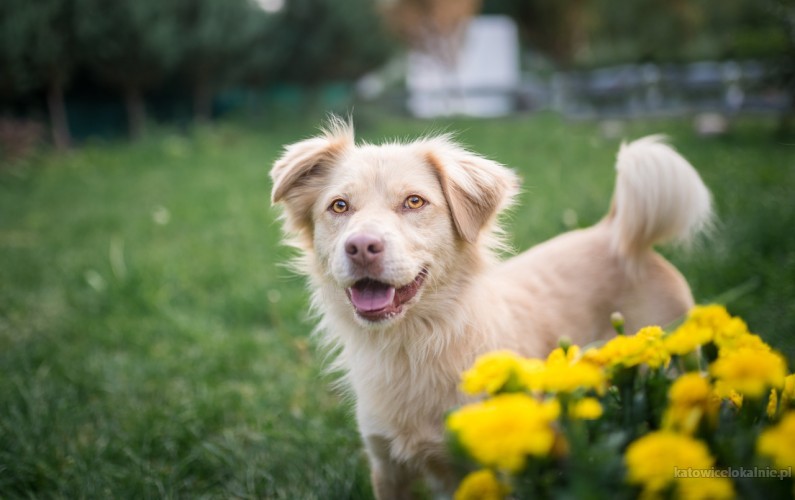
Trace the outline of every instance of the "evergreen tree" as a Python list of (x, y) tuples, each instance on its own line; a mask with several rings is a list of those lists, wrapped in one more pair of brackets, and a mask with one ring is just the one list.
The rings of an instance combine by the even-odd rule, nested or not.
[(182, 56), (179, 40), (180, 31), (176, 16), (175, 0), (73, 0), (77, 8), (76, 31), (80, 51), (85, 62), (99, 78), (119, 89), (122, 93), (128, 120), (128, 129), (131, 137), (136, 138), (143, 133), (146, 121), (145, 91), (161, 82), (179, 62)]
[(57, 149), (67, 149), (71, 143), (64, 92), (75, 67), (75, 56), (73, 30), (73, 13), (71, 0), (3, 0), (0, 5), (0, 85), (15, 94), (22, 94), (42, 88), (46, 88), (46, 97), (53, 142)]
[(350, 80), (362, 75), (385, 62), (394, 49), (393, 40), (388, 37), (383, 23), (372, 0), (291, 0), (286, 2), (278, 24), (274, 42), (279, 48), (281, 56), (277, 70), (280, 79), (290, 81), (311, 84), (332, 80)]
[(268, 15), (249, 0), (177, 0), (180, 31), (179, 44), (183, 56), (180, 66), (180, 71), (191, 87), (193, 96), (194, 116), (197, 121), (207, 121), (211, 116), (213, 95), (219, 87), (232, 81), (242, 75), (242, 68), (251, 62), (251, 55), (255, 52), (257, 40), (261, 39), (267, 31), (269, 24)]

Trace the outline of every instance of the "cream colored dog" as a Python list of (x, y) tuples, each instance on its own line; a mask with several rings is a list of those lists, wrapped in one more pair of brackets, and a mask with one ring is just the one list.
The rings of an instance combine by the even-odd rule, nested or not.
[(497, 349), (510, 349), (527, 356), (544, 357), (563, 335), (580, 345), (611, 336), (610, 313), (622, 312), (629, 332), (650, 324), (664, 325), (682, 316), (694, 303), (688, 285), (679, 272), (651, 248), (656, 243), (689, 238), (710, 220), (710, 194), (691, 165), (657, 137), (648, 137), (623, 146), (618, 154), (616, 187), (611, 209), (601, 222), (587, 229), (566, 233), (501, 263), (494, 255), (501, 242), (495, 217), (515, 198), (519, 184), (517, 176), (504, 166), (463, 149), (446, 136), (427, 138), (406, 144), (356, 145), (351, 125), (333, 119), (324, 135), (289, 145), (272, 170), (272, 202), (284, 204), (283, 223), (292, 244), (302, 250), (301, 271), (309, 276), (314, 306), (321, 315), (319, 330), (325, 343), (338, 353), (335, 364), (356, 396), (356, 416), (371, 464), (373, 486), (379, 499), (409, 497), (414, 478), (423, 473), (449, 492), (456, 480), (446, 458), (443, 428), (444, 412), (466, 401), (458, 388), (459, 376), (480, 354)]

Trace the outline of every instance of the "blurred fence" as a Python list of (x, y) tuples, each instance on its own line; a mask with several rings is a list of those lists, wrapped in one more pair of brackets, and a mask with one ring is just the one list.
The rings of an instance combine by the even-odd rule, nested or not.
[(402, 110), (418, 117), (427, 117), (449, 115), (492, 116), (550, 110), (574, 119), (653, 117), (677, 116), (709, 112), (730, 115), (742, 113), (780, 114), (792, 108), (791, 96), (773, 64), (755, 60), (739, 61), (703, 61), (679, 64), (626, 64), (586, 70), (557, 71), (542, 75), (525, 71), (514, 85), (488, 85), (481, 82), (469, 83), (453, 77), (438, 85), (393, 85), (392, 90), (374, 93), (371, 87), (386, 88), (387, 83), (373, 84), (371, 75), (364, 79), (365, 85), (359, 85), (360, 98), (376, 99), (393, 110)]
[(542, 107), (546, 105), (571, 117), (621, 117), (675, 115), (707, 111), (731, 114), (743, 112), (779, 112), (787, 109), (789, 102), (788, 94), (776, 84), (772, 70), (760, 61), (702, 61), (680, 65), (624, 65), (593, 70), (555, 73), (547, 83), (529, 82), (519, 90), (520, 102), (529, 107)]

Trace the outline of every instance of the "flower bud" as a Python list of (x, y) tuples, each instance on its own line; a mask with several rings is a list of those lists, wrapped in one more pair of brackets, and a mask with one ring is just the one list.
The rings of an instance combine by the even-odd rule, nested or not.
[(622, 335), (624, 334), (625, 317), (619, 312), (617, 311), (612, 313), (610, 319), (611, 323), (617, 334)]
[(558, 343), (558, 347), (559, 347), (563, 350), (564, 354), (568, 354), (568, 349), (572, 346), (572, 342), (571, 339), (567, 336), (563, 336), (559, 339)]

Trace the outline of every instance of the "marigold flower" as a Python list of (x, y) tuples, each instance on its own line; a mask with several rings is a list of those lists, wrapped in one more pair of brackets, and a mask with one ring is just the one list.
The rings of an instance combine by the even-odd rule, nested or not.
[(768, 400), (768, 403), (766, 408), (766, 412), (767, 416), (771, 419), (775, 418), (778, 408), (778, 395), (776, 389), (771, 389)]
[(564, 349), (563, 347), (555, 348), (548, 356), (546, 362), (547, 365), (560, 364), (571, 364), (578, 360), (580, 356), (580, 348), (576, 345), (570, 345)]
[(668, 394), (669, 404), (663, 416), (663, 427), (670, 429), (675, 429), (685, 433), (692, 434), (696, 429), (703, 416), (708, 413), (713, 413), (718, 409), (712, 396), (713, 392), (708, 381), (701, 375), (697, 373), (687, 373), (676, 380), (670, 388)]
[(713, 342), (721, 353), (746, 348), (769, 351), (770, 347), (757, 335), (749, 332), (747, 325), (741, 318), (731, 316), (723, 306), (713, 304), (704, 306), (696, 306), (690, 312), (686, 321), (663, 341), (670, 354), (682, 355), (695, 350), (698, 346)]
[(743, 395), (734, 390), (729, 384), (721, 380), (716, 380), (714, 384), (713, 395), (718, 398), (718, 401), (725, 399), (729, 399), (736, 408), (741, 408), (743, 403)]
[[(676, 481), (676, 470), (689, 468), (696, 469), (709, 469), (714, 465), (714, 460), (705, 444), (688, 436), (669, 431), (656, 431), (643, 436), (629, 445), (625, 454), (625, 462), (627, 466), (627, 478), (628, 482), (642, 486), (644, 496), (660, 493)], [(695, 479), (685, 479), (691, 482)]]
[(476, 461), (485, 466), (516, 472), (524, 467), (527, 455), (546, 456), (550, 451), (555, 441), (555, 432), (551, 424), (560, 414), (560, 404), (555, 400), (540, 402), (528, 395), (519, 393), (499, 394), (485, 401), (467, 405), (449, 415), (446, 423), (448, 428)]
[(710, 374), (724, 384), (727, 388), (732, 389), (745, 396), (756, 398), (760, 397), (770, 388), (783, 388), (786, 372), (786, 362), (778, 353), (748, 348), (742, 348), (722, 353), (710, 367)]
[(675, 492), (675, 498), (685, 500), (727, 500), (736, 498), (736, 493), (734, 490), (733, 484), (730, 479), (719, 477), (706, 477), (704, 478), (693, 478), (681, 479), (677, 482), (677, 486)]
[(504, 498), (510, 491), (508, 487), (499, 481), (495, 474), (490, 469), (483, 469), (469, 474), (463, 479), (454, 495), (454, 500), (499, 500)]
[(484, 354), (478, 358), (472, 368), (463, 373), (461, 388), (463, 392), (472, 395), (484, 393), (495, 394), (503, 389), (512, 382), (520, 388), (530, 388), (528, 384), (537, 385), (533, 374), (543, 369), (543, 361), (524, 358), (511, 351), (503, 350)]
[(689, 312), (686, 323), (709, 329), (712, 333), (712, 339), (717, 343), (730, 339), (743, 333), (747, 333), (747, 326), (741, 319), (730, 315), (724, 306), (715, 304), (696, 306)]
[(598, 400), (594, 398), (584, 398), (572, 404), (569, 410), (569, 414), (571, 418), (585, 420), (594, 420), (598, 419), (602, 416), (603, 412), (602, 406)]
[(758, 335), (746, 332), (718, 344), (720, 354), (735, 350), (744, 349), (764, 351), (769, 351), (771, 350), (770, 346), (763, 341)]
[(719, 328), (732, 318), (724, 306), (717, 304), (708, 304), (706, 305), (697, 305), (692, 308), (688, 314), (687, 320), (696, 323), (712, 328)]
[(679, 377), (672, 385), (669, 390), (669, 399), (674, 405), (693, 406), (703, 404), (708, 398), (711, 392), (711, 388), (705, 377), (698, 373), (688, 373)]
[(580, 349), (576, 346), (571, 346), (565, 351), (560, 348), (553, 350), (548, 357), (543, 370), (540, 374), (540, 386), (543, 391), (550, 392), (556, 392), (571, 393), (579, 389), (594, 390), (601, 393), (605, 390), (607, 379), (603, 369), (597, 365), (580, 359)]
[(795, 411), (790, 411), (784, 415), (782, 419), (778, 424), (763, 431), (757, 441), (757, 452), (761, 455), (766, 456), (770, 458), (774, 466), (780, 469), (795, 468)]
[(675, 355), (684, 355), (693, 352), (701, 346), (706, 344), (712, 341), (712, 330), (694, 322), (686, 322), (668, 335), (663, 338), (663, 344), (668, 353)]
[(670, 356), (664, 347), (662, 340), (663, 330), (657, 326), (651, 326), (640, 329), (634, 336), (616, 336), (600, 348), (595, 350), (589, 350), (584, 357), (588, 361), (611, 367), (619, 365), (630, 367), (645, 364), (652, 368), (657, 368), (669, 362)]

